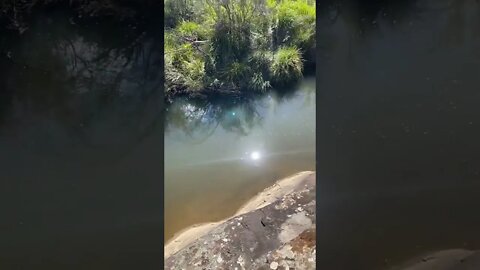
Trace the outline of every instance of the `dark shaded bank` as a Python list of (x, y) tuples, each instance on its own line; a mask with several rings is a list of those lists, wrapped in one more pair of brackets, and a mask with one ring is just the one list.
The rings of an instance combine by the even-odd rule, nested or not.
[(480, 146), (480, 96), (479, 92), (480, 4), (476, 1), (420, 1), (369, 1), (364, 6), (362, 1), (331, 1), (335, 4), (324, 11), (331, 16), (320, 16), (318, 41), (319, 47), (317, 98), (318, 117), (317, 122), (318, 230), (318, 265), (326, 269), (387, 269), (411, 258), (437, 250), (455, 249), (478, 250), (480, 246), (480, 214), (476, 209), (480, 202), (479, 190)]

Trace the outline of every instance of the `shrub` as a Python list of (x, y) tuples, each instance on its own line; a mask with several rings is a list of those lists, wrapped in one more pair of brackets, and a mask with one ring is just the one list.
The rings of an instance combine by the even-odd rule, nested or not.
[(295, 47), (280, 47), (275, 53), (271, 70), (273, 81), (278, 84), (283, 85), (289, 82), (298, 80), (302, 76), (303, 66), (303, 61), (300, 50)]
[(262, 50), (258, 50), (260, 51), (255, 51), (250, 57), (248, 61), (250, 67), (258, 72), (259, 72), (264, 76), (269, 76), (269, 74), (270, 68), (272, 64), (273, 55), (270, 51)]
[(195, 91), (199, 90), (203, 87), (205, 78), (205, 63), (200, 54), (196, 50), (191, 43), (181, 41), (177, 31), (170, 31), (165, 33), (165, 79), (168, 87), (183, 86), (181, 87), (191, 91)]
[(314, 2), (311, 3), (306, 0), (282, 0), (278, 2), (270, 3), (270, 5), (273, 5), (276, 12), (275, 20), (276, 22), (274, 26), (275, 30), (275, 40), (277, 45), (294, 45), (307, 51), (312, 45), (315, 33), (315, 20), (316, 22), (315, 6)]
[(268, 89), (271, 88), (270, 82), (265, 80), (264, 77), (265, 76), (261, 73), (257, 72), (255, 73), (254, 73), (249, 82), (248, 88), (259, 92), (264, 92)]
[(196, 58), (197, 59), (191, 59), (188, 61), (184, 61), (182, 69), (183, 70), (183, 74), (185, 74), (185, 83), (188, 88), (193, 91), (203, 90), (202, 89), (204, 85), (205, 67), (204, 61), (200, 59)]
[(234, 62), (225, 70), (224, 74), (224, 78), (226, 81), (234, 83), (236, 86), (241, 87), (245, 86), (245, 80), (249, 80), (248, 79), (251, 74), (251, 70), (249, 66), (247, 64), (238, 62)]
[(193, 7), (194, 0), (164, 0), (164, 20), (165, 28), (169, 29), (170, 28), (174, 28), (179, 23), (181, 19), (185, 20), (189, 20), (193, 17), (194, 13), (194, 5)]
[(213, 30), (211, 42), (211, 51), (215, 59), (216, 64), (220, 70), (225, 68), (231, 63), (238, 61), (243, 61), (252, 51), (252, 30), (255, 28), (253, 22), (258, 15), (256, 5), (254, 0), (232, 0), (228, 1), (218, 0), (207, 0), (210, 20), (213, 24)]
[(184, 38), (188, 38), (190, 40), (203, 40), (208, 38), (208, 28), (204, 28), (199, 24), (195, 22), (189, 21), (183, 21), (176, 27), (176, 31), (178, 35)]

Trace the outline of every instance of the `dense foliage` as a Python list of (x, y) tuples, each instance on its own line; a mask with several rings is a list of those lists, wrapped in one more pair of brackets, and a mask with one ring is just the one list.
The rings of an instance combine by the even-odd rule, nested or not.
[(165, 0), (165, 83), (167, 94), (174, 94), (179, 92), (216, 91), (247, 91), (262, 92), (273, 86), (282, 87), (295, 81), (303, 75), (305, 63), (315, 61), (311, 53), (315, 48), (315, 25), (316, 17), (314, 0)]

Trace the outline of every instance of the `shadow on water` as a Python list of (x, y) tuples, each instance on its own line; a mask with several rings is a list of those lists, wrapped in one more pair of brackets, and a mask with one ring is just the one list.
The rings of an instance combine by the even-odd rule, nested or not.
[(480, 249), (480, 216), (473, 206), (479, 204), (480, 131), (479, 86), (480, 4), (476, 0), (442, 1), (330, 1), (330, 5), (323, 5), (325, 17), (320, 15), (319, 54), (318, 117), (317, 127), (319, 212), (317, 217), (319, 229), (319, 264), (328, 269), (386, 269), (406, 259), (434, 250), (452, 248)]
[(157, 167), (161, 159), (162, 118), (161, 76), (163, 61), (159, 30), (153, 30), (144, 25), (132, 25), (93, 20), (81, 23), (64, 9), (48, 12), (38, 12), (30, 17), (27, 31), (21, 34), (1, 28), (0, 40), (0, 199), (2, 241), (0, 245), (0, 269), (118, 269), (142, 267), (149, 270), (160, 266), (158, 259), (161, 254), (162, 217), (158, 214), (160, 202), (159, 191), (162, 176)]

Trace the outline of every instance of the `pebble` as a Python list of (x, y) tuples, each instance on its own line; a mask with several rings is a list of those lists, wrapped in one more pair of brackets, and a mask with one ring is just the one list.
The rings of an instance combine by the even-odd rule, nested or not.
[(274, 270), (278, 268), (278, 263), (276, 262), (272, 262), (270, 265), (270, 269), (273, 269)]

